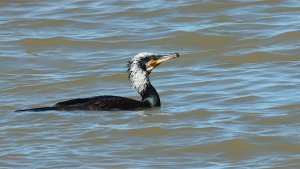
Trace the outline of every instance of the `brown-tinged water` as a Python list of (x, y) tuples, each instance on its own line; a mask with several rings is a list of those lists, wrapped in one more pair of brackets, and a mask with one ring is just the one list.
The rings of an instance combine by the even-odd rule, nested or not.
[[(0, 6), (0, 168), (214, 168), (300, 168), (300, 0), (270, 0), (186, 1), (182, 0), (174, 1), (155, 0), (151, 1), (107, 1), (77, 0), (73, 1), (1, 0)], [(152, 82), (159, 92), (162, 103), (162, 108), (141, 112), (119, 111), (109, 112), (89, 112), (85, 111), (65, 112), (50, 111), (46, 112), (31, 112), (15, 113), (15, 109), (54, 105), (57, 102), (73, 98), (112, 94), (139, 99), (128, 80), (125, 70), (126, 61), (139, 52), (152, 52), (161, 54), (179, 52), (182, 56), (159, 66), (151, 75)]]

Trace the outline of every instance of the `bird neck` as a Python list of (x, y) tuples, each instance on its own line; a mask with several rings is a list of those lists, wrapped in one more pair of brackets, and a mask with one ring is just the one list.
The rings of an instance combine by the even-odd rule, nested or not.
[(135, 90), (140, 94), (142, 98), (142, 102), (148, 103), (147, 104), (151, 107), (155, 107), (160, 106), (160, 99), (158, 94), (154, 87), (151, 84), (149, 78), (149, 73), (139, 67), (138, 64), (133, 64), (130, 66), (129, 73), (129, 79), (132, 83)]
[(150, 82), (149, 82), (146, 87), (145, 91), (139, 94), (142, 96), (142, 101), (147, 103), (148, 104), (152, 107), (159, 107), (161, 105), (159, 96), (156, 90), (151, 84)]

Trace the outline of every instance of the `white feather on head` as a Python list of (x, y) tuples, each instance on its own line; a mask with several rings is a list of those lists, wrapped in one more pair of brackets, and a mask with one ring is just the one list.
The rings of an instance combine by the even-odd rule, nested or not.
[(128, 69), (129, 75), (128, 77), (131, 82), (132, 82), (133, 86), (133, 87), (137, 92), (141, 94), (145, 92), (146, 88), (150, 83), (149, 78), (149, 72), (148, 72), (141, 67), (140, 64), (141, 60), (153, 55), (157, 55), (153, 53), (139, 53), (131, 59), (128, 64)]

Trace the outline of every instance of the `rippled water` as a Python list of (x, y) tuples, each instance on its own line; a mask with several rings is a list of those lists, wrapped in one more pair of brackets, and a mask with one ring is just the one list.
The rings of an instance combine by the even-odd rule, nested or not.
[[(158, 0), (145, 2), (139, 1), (54, 1), (14, 0), (0, 2), (0, 104), (0, 167), (9, 168), (182, 168), (300, 168), (300, 72), (300, 2), (296, 0), (285, 0), (173, 1)], [(112, 94), (139, 99), (128, 81), (125, 66), (128, 60), (139, 52), (153, 52), (161, 54), (179, 52), (182, 56), (160, 66), (152, 73), (151, 78), (161, 97), (162, 107), (144, 112), (88, 112), (84, 111), (66, 112), (51, 111), (15, 113), (15, 109), (54, 105), (57, 102), (73, 98)]]

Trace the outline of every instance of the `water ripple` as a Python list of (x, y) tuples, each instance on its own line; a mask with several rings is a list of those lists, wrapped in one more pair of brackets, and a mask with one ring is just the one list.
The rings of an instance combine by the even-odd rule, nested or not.
[[(159, 0), (143, 2), (133, 1), (84, 1), (80, 0), (68, 1), (15, 1), (0, 1), (0, 83), (0, 159), (1, 167), (12, 168), (110, 168), (286, 168), (299, 168), (299, 112), (300, 108), (299, 41), (300, 18), (298, 1), (263, 0), (247, 1), (243, 0), (219, 1), (185, 1), (181, 0), (169, 2)], [(15, 113), (15, 109), (53, 105), (57, 102), (73, 98), (101, 95), (118, 95), (140, 99), (128, 81), (126, 71), (127, 61), (138, 52), (153, 52), (161, 54), (178, 52), (183, 56), (161, 65), (150, 75), (151, 83), (157, 88), (163, 107), (146, 111), (96, 112), (77, 111), (73, 112), (31, 112)]]

